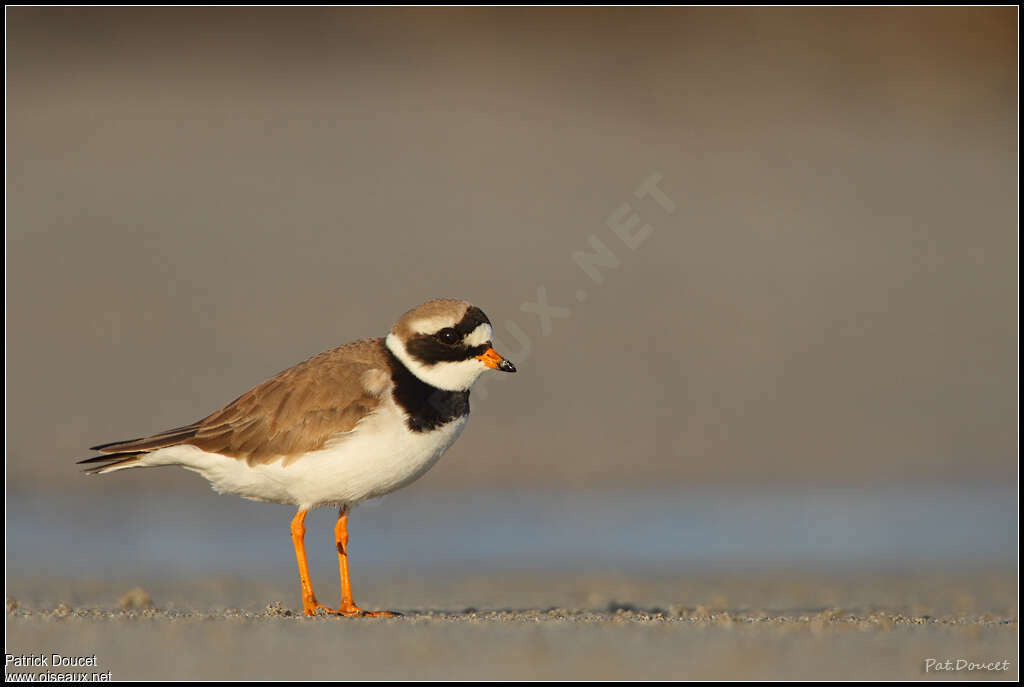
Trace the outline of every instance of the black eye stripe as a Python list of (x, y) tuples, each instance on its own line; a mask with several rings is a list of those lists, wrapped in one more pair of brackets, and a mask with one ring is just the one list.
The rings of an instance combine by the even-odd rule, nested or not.
[[(459, 362), (484, 354), (490, 347), (490, 342), (467, 348), (464, 343), (465, 338), (483, 324), (491, 325), (489, 319), (478, 307), (471, 306), (460, 321), (452, 327), (445, 327), (432, 334), (416, 334), (406, 344), (407, 351), (420, 362), (427, 365), (433, 365), (440, 362)], [(450, 343), (445, 342), (443, 333), (452, 329), (457, 337)]]
[(490, 346), (488, 342), (483, 344), (469, 348), (462, 346), (452, 346), (439, 341), (435, 336), (427, 335), (416, 335), (407, 342), (406, 349), (416, 359), (424, 364), (431, 365), (441, 362), (457, 362), (467, 360), (485, 353)]
[(472, 348), (468, 349), (469, 355), (466, 357), (476, 357), (482, 355), (491, 347), (489, 343), (485, 343)]

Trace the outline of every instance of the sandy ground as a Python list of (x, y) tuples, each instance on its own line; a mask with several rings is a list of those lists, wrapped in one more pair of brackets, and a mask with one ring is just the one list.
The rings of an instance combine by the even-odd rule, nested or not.
[[(432, 573), (424, 577), (375, 575), (357, 579), (357, 599), (367, 608), (386, 607), (405, 613), (398, 619), (306, 618), (297, 613), (297, 597), (284, 578), (257, 582), (224, 577), (205, 580), (148, 579), (144, 593), (128, 594), (130, 581), (30, 579), (8, 581), (7, 652), (97, 656), (96, 667), (83, 670), (110, 673), (113, 679), (443, 679), (816, 678), (825, 679), (1018, 678), (1016, 574), (1005, 571), (923, 572), (807, 572), (732, 570), (673, 575), (555, 571), (464, 575)], [(925, 660), (983, 663), (1009, 661), (1006, 671), (925, 673)], [(325, 583), (319, 590), (320, 599), (331, 599), (336, 591)]]

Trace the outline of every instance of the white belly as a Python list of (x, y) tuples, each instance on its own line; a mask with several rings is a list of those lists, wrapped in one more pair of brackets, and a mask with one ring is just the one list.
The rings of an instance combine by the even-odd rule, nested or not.
[(216, 491), (234, 493), (249, 499), (296, 505), (304, 510), (330, 504), (354, 504), (398, 489), (417, 479), (431, 468), (463, 431), (468, 415), (430, 432), (416, 433), (406, 427), (404, 413), (390, 400), (360, 422), (354, 430), (338, 437), (322, 449), (294, 459), (285, 466), (282, 459), (268, 463), (249, 466), (245, 461), (203, 451), (193, 446), (177, 446), (153, 452), (143, 459), (142, 464), (148, 466), (177, 464), (199, 473), (208, 480)]

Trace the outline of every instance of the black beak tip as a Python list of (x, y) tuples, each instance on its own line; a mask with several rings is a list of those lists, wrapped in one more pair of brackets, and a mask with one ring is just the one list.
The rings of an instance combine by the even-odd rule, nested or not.
[(497, 369), (501, 371), (506, 372), (513, 373), (517, 371), (515, 365), (508, 360), (504, 359), (498, 364)]

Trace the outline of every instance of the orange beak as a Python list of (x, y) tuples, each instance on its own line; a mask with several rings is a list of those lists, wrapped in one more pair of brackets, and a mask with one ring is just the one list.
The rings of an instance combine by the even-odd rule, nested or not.
[(477, 359), (482, 361), (488, 368), (495, 369), (506, 372), (516, 372), (515, 366), (508, 360), (504, 358), (492, 348), (488, 348), (486, 352), (476, 357)]

